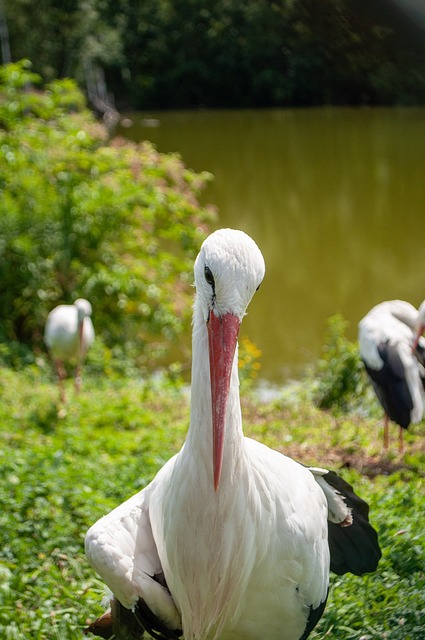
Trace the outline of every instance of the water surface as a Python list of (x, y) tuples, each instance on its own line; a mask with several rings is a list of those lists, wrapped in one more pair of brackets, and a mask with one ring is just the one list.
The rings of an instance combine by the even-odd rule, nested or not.
[(332, 109), (324, 109), (168, 112), (127, 114), (133, 125), (119, 128), (118, 132), (133, 140), (149, 139), (163, 152), (178, 152), (190, 168), (209, 171), (216, 177), (205, 193), (204, 201), (215, 204), (219, 212), (217, 227), (228, 226), (242, 229), (254, 238), (264, 254), (267, 269), (265, 281), (251, 304), (241, 330), (263, 351), (261, 377), (276, 383), (299, 376), (303, 368), (317, 358), (324, 340), (327, 318), (339, 312), (349, 321), (348, 336), (355, 339), (358, 322), (371, 306), (385, 299), (403, 298), (417, 305), (425, 298), (425, 258), (423, 230), (425, 199), (425, 109)]

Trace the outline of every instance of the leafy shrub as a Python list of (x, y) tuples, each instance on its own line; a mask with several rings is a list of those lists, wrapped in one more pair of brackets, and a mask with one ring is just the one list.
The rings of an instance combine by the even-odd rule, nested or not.
[(133, 144), (117, 139), (108, 141), (104, 130), (84, 107), (84, 98), (71, 80), (53, 81), (43, 92), (35, 88), (41, 79), (30, 71), (30, 63), (24, 62), (3, 66), (0, 70), (0, 292), (3, 312), (0, 322), (0, 340), (22, 342), (38, 350), (41, 346), (43, 326), (49, 310), (59, 303), (68, 303), (79, 297), (87, 297), (92, 303), (95, 329), (115, 359), (130, 357), (140, 365), (155, 364), (169, 345), (174, 344), (190, 320), (192, 263), (212, 216), (211, 212), (199, 206), (197, 197), (209, 178), (208, 174), (196, 174), (185, 167), (178, 156), (159, 154), (150, 143)]
[(18, 369), (26, 366), (35, 362), (35, 356), (32, 350), (25, 344), (15, 341), (11, 341), (7, 342), (0, 342), (0, 362), (2, 365), (11, 367)]
[(344, 333), (348, 323), (339, 314), (330, 318), (328, 322), (328, 332), (325, 344), (322, 349), (322, 355), (318, 362), (314, 373), (316, 382), (313, 394), (315, 402), (322, 409), (335, 409), (343, 411), (360, 404), (366, 392), (367, 384), (363, 363), (360, 358), (357, 344), (350, 341), (345, 337)]

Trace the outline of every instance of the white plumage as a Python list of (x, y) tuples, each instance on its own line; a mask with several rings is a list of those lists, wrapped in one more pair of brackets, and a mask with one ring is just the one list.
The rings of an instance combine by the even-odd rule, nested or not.
[[(195, 296), (193, 327), (193, 353), (190, 427), (185, 445), (160, 471), (148, 486), (93, 525), (86, 536), (86, 556), (120, 602), (140, 619), (139, 603), (143, 601), (166, 628), (160, 631), (182, 629), (185, 640), (260, 640), (298, 640), (306, 637), (321, 615), (327, 595), (330, 562), (328, 539), (328, 502), (316, 476), (323, 482), (327, 471), (311, 470), (243, 435), (239, 396), (237, 356), (237, 333), (248, 304), (263, 278), (265, 269), (262, 255), (254, 241), (242, 232), (226, 229), (214, 233), (204, 242), (195, 264)], [(334, 489), (328, 487), (343, 526), (350, 524), (351, 510)], [(373, 546), (377, 535), (372, 530)]]
[(372, 308), (359, 324), (359, 347), (361, 356), (377, 396), (385, 412), (384, 435), (384, 447), (389, 448), (388, 421), (392, 420), (399, 425), (399, 450), (403, 451), (403, 429), (422, 420), (425, 404), (424, 386), (425, 372), (424, 367), (425, 341), (422, 337), (425, 325), (425, 301), (418, 310), (407, 301), (393, 300), (380, 303)]
[(90, 317), (92, 313), (92, 306), (87, 300), (79, 298), (71, 305), (60, 305), (54, 308), (48, 315), (45, 327), (45, 342), (56, 367), (59, 379), (61, 398), (65, 402), (65, 395), (63, 383), (66, 373), (63, 363), (72, 363), (76, 364), (75, 381), (76, 390), (80, 390), (81, 380), (81, 368), (86, 354), (93, 342), (95, 337), (93, 325)]

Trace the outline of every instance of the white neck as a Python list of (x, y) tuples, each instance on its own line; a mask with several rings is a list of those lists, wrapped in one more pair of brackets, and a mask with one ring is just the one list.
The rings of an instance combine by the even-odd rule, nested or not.
[[(212, 463), (213, 454), (212, 435), (212, 418), (210, 372), (207, 327), (201, 311), (195, 303), (194, 314), (192, 344), (192, 373), (190, 425), (185, 448), (204, 466), (204, 473), (212, 484), (213, 480)], [(242, 421), (240, 406), (237, 349), (236, 350), (232, 370), (228, 400), (223, 453), (223, 460), (220, 487), (224, 488), (228, 482), (233, 483), (234, 475), (240, 466), (243, 443)]]
[[(248, 543), (245, 530), (247, 507), (247, 483), (243, 473), (247, 468), (240, 410), (237, 353), (234, 358), (228, 399), (222, 467), (219, 488), (214, 492), (211, 394), (207, 327), (202, 314), (195, 306), (193, 332), (191, 412), (190, 427), (185, 445), (178, 457), (175, 469), (179, 476), (173, 478), (169, 498), (174, 503), (179, 500), (180, 518), (168, 524), (170, 538), (179, 540), (178, 553), (174, 553), (176, 545), (169, 551), (170, 563), (168, 583), (171, 588), (176, 588), (176, 576), (180, 576), (185, 588), (181, 590), (188, 597), (183, 597), (177, 602), (182, 614), (185, 637), (191, 640), (208, 637), (212, 640), (219, 637), (223, 625), (237, 615), (238, 598), (246, 587), (250, 565), (243, 561)], [(229, 518), (230, 513), (234, 526), (223, 535), (223, 525)], [(195, 547), (188, 533), (187, 522), (197, 535), (197, 543)], [(177, 528), (176, 538), (171, 536), (170, 530), (172, 526)], [(209, 580), (199, 580), (199, 576), (210, 576)]]

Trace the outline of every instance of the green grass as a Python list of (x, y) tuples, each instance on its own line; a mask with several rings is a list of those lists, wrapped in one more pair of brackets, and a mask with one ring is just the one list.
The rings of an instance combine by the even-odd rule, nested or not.
[[(127, 380), (104, 381), (86, 380), (81, 395), (76, 399), (68, 383), (70, 400), (66, 410), (58, 413), (56, 387), (42, 371), (35, 366), (18, 373), (0, 368), (0, 475), (1, 489), (0, 532), (1, 540), (0, 573), (0, 637), (7, 640), (80, 639), (86, 622), (102, 612), (103, 586), (85, 560), (83, 545), (85, 532), (95, 520), (147, 484), (164, 462), (180, 448), (186, 434), (189, 412), (186, 394), (178, 387), (155, 381)], [(352, 576), (334, 578), (326, 612), (312, 639), (327, 638), (338, 640), (423, 640), (425, 633), (425, 498), (423, 426), (416, 427), (408, 433), (404, 460), (394, 453), (382, 458), (379, 419), (345, 415), (337, 418), (313, 407), (308, 398), (299, 393), (287, 394), (270, 404), (264, 405), (248, 391), (243, 403), (245, 432), (305, 463), (327, 466), (339, 471), (371, 505), (371, 520), (379, 532), (383, 556), (377, 572), (361, 578)], [(392, 430), (396, 452), (396, 427)]]

